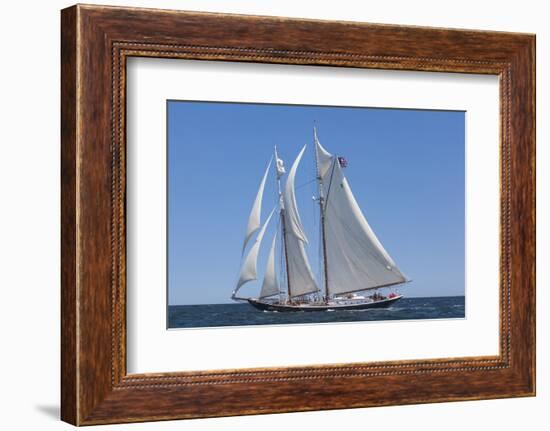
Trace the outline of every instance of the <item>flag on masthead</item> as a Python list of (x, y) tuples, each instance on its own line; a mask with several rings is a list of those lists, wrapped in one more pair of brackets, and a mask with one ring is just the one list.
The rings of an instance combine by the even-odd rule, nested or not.
[(340, 165), (342, 168), (346, 168), (348, 165), (348, 161), (343, 157), (339, 156), (338, 159), (338, 161)]

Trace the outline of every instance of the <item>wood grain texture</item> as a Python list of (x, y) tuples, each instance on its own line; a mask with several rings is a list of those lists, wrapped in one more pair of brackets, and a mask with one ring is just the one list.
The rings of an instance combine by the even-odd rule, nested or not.
[[(534, 35), (275, 18), (80, 5), (62, 10), (62, 419), (75, 425), (329, 409), (535, 395), (535, 182), (534, 101), (535, 39)], [(125, 250), (126, 58), (136, 56), (369, 68), (494, 74), (500, 76), (501, 133), (501, 208), (500, 355), (493, 357), (444, 358), (427, 360), (257, 369), (127, 375), (125, 341), (126, 269)]]
[(61, 30), (61, 208), (61, 253), (62, 257), (61, 276), (61, 312), (62, 316), (61, 325), (61, 417), (65, 420), (72, 423), (77, 422), (77, 350), (77, 318), (76, 277), (76, 175), (76, 66), (77, 59), (76, 44), (76, 8), (72, 8), (62, 13)]

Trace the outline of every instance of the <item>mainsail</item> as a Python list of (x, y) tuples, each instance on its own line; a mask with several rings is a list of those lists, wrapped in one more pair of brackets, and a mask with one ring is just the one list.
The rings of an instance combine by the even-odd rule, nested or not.
[(275, 251), (277, 235), (275, 232), (272, 242), (270, 250), (267, 261), (266, 269), (264, 274), (264, 278), (260, 294), (260, 298), (264, 298), (276, 295), (280, 293), (279, 286), (276, 274), (275, 265)]
[(317, 168), (323, 194), (324, 227), (326, 282), (329, 295), (349, 293), (401, 283), (408, 281), (386, 251), (372, 230), (353, 195), (348, 182), (344, 175), (338, 158), (325, 150), (321, 145), (315, 133)]
[(258, 255), (261, 243), (267, 227), (276, 209), (273, 209), (264, 224), (261, 228), (256, 238), (245, 259), (240, 272), (239, 279), (237, 283), (236, 287), (233, 293), (235, 295), (238, 289), (244, 284), (257, 278), (257, 263)]
[(254, 233), (260, 228), (261, 212), (262, 200), (266, 181), (267, 177), (272, 161), (270, 160), (263, 177), (261, 182), (255, 199), (249, 216), (247, 227), (242, 249), (242, 253), (243, 255), (247, 244)]
[(318, 291), (318, 288), (313, 275), (305, 249), (305, 244), (307, 240), (300, 218), (296, 201), (294, 181), (297, 169), (306, 147), (305, 145), (298, 155), (289, 172), (283, 195), (283, 200), (284, 208), (283, 213), (285, 228), (285, 243), (287, 266), (287, 273), (289, 292), (290, 297), (300, 296)]

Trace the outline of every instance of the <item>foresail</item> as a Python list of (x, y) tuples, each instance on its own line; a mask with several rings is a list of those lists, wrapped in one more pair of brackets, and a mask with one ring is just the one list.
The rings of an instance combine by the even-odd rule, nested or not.
[(260, 294), (260, 298), (270, 297), (276, 295), (280, 293), (279, 288), (275, 267), (275, 251), (276, 241), (277, 235), (275, 234), (273, 238), (270, 250), (267, 261), (266, 269), (264, 274), (264, 278)]
[[(328, 278), (328, 289), (330, 294), (341, 294), (396, 284), (407, 281), (405, 276), (401, 272), (375, 235), (363, 214), (352, 192), (348, 182), (336, 157), (331, 156), (330, 164), (321, 177), (323, 186), (325, 215), (325, 227), (326, 259)], [(319, 154), (324, 155), (328, 154), (317, 141), (316, 153), (318, 158), (317, 162), (319, 167), (326, 166), (328, 160), (319, 159)]]
[(287, 267), (287, 274), (290, 292), (290, 296), (295, 297), (319, 291), (305, 250), (305, 244), (307, 240), (300, 218), (296, 201), (294, 182), (297, 169), (306, 147), (304, 146), (298, 155), (289, 172), (283, 196), (284, 207), (285, 237), (286, 244), (285, 244)]
[(258, 255), (261, 243), (267, 227), (274, 213), (275, 209), (273, 209), (264, 224), (261, 228), (255, 240), (246, 257), (242, 266), (237, 284), (233, 294), (235, 294), (240, 287), (249, 281), (256, 280), (257, 276), (257, 263)]
[(272, 160), (270, 160), (263, 177), (261, 182), (255, 199), (250, 213), (247, 226), (244, 240), (242, 250), (243, 255), (244, 251), (250, 239), (253, 235), (260, 227), (261, 213), (261, 209), (264, 190), (267, 177), (271, 164)]

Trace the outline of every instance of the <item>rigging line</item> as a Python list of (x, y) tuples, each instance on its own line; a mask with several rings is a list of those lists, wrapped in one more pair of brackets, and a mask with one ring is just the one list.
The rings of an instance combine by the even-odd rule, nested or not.
[(310, 180), (296, 187), (295, 186), (295, 190), (301, 189), (302, 188), (316, 181), (317, 179), (318, 178), (314, 178)]
[(327, 190), (327, 194), (325, 198), (324, 199), (323, 212), (327, 213), (326, 212), (326, 208), (328, 203), (329, 194), (330, 196), (331, 187), (333, 180), (334, 170), (336, 165), (334, 164), (338, 163), (338, 157), (335, 155), (333, 160), (331, 172), (329, 185)]

